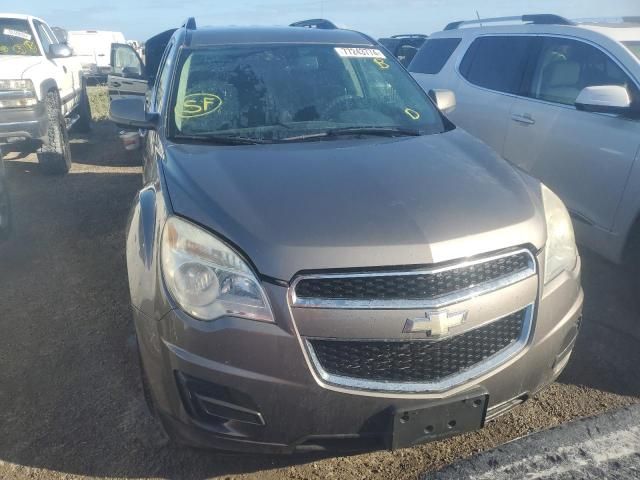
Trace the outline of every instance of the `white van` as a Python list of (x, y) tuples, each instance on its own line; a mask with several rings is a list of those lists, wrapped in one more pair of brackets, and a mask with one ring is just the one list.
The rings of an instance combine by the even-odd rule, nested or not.
[(68, 31), (67, 43), (73, 48), (75, 56), (78, 56), (81, 60), (85, 76), (104, 78), (111, 72), (110, 62), (111, 48), (112, 44), (125, 44), (125, 38), (122, 32), (88, 30)]

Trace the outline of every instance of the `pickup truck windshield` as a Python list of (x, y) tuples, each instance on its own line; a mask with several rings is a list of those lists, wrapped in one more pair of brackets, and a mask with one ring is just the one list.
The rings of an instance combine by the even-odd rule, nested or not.
[(631, 41), (623, 42), (624, 45), (635, 55), (638, 60), (640, 60), (640, 40), (636, 41)]
[(0, 18), (0, 55), (36, 56), (40, 54), (32, 31), (27, 21), (22, 19)]
[(176, 139), (219, 141), (223, 138), (237, 137), (245, 141), (275, 142), (286, 141), (315, 141), (351, 135), (360, 137), (370, 135), (397, 136), (430, 134), (443, 132), (445, 127), (442, 117), (423, 91), (419, 88), (397, 61), (379, 49), (338, 47), (334, 45), (293, 45), (245, 45), (212, 47), (184, 50), (178, 65), (178, 73), (170, 109), (171, 136)]

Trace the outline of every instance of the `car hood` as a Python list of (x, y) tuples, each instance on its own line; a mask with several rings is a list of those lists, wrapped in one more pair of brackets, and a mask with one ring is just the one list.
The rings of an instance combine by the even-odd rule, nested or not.
[(288, 281), (299, 271), (430, 264), (527, 244), (540, 249), (546, 236), (539, 189), (528, 187), (522, 176), (481, 142), (457, 128), (445, 134), (418, 137), (326, 140), (322, 142), (245, 146), (170, 145), (167, 149), (163, 169), (171, 204), (175, 213), (202, 225), (222, 236), (242, 251), (263, 275)]
[(2, 55), (0, 55), (0, 79), (21, 79), (25, 71), (41, 62), (42, 58), (38, 56)]

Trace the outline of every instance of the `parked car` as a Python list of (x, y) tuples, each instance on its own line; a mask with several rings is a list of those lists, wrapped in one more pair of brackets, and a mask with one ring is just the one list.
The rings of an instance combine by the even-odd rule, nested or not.
[(72, 55), (72, 50), (65, 44), (59, 43), (56, 37), (44, 20), (26, 15), (0, 14), (0, 141), (33, 140), (39, 142), (38, 161), (48, 173), (67, 173), (72, 163), (67, 131), (73, 126), (79, 131), (86, 131), (90, 128), (91, 114), (80, 61)]
[(377, 41), (382, 45), (397, 58), (404, 66), (408, 66), (411, 62), (419, 49), (424, 43), (428, 37), (427, 35), (419, 34), (406, 34), (404, 35), (397, 35), (387, 38), (381, 38)]
[(126, 43), (123, 33), (111, 31), (85, 30), (78, 31), (69, 31), (67, 36), (69, 45), (73, 48), (74, 52), (81, 60), (84, 74), (87, 78), (91, 77), (95, 81), (103, 83), (111, 71), (111, 56), (112, 45)]
[(457, 108), (448, 115), (451, 120), (488, 144), (510, 162), (541, 180), (561, 196), (571, 213), (579, 242), (615, 263), (640, 257), (640, 164), (637, 160), (640, 147), (640, 26), (623, 23), (596, 23), (580, 24), (552, 15), (530, 15), (521, 17), (453, 23), (430, 37), (408, 68), (425, 89), (453, 89), (457, 98)]
[(11, 232), (12, 222), (12, 212), (4, 164), (2, 148), (0, 145), (0, 242), (6, 240), (9, 236)]
[[(171, 436), (188, 444), (234, 450), (285, 452), (331, 449), (400, 448), (480, 428), (489, 420), (511, 409), (554, 380), (566, 365), (579, 328), (583, 298), (579, 262), (569, 215), (558, 197), (527, 174), (517, 171), (483, 144), (448, 121), (398, 61), (367, 36), (354, 31), (312, 28), (197, 28), (192, 19), (168, 38), (150, 94), (113, 99), (109, 115), (116, 124), (148, 130), (144, 151), (143, 186), (135, 199), (128, 226), (126, 254), (131, 298), (147, 398)], [(452, 94), (440, 91), (433, 97), (444, 110), (452, 107)]]

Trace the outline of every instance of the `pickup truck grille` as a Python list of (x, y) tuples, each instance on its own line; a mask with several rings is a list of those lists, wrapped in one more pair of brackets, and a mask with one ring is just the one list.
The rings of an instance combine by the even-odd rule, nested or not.
[(522, 337), (527, 309), (523, 309), (486, 325), (439, 341), (422, 340), (390, 341), (311, 339), (308, 342), (321, 368), (328, 374), (370, 381), (395, 382), (434, 383), (463, 372), (492, 357), (514, 344)]

